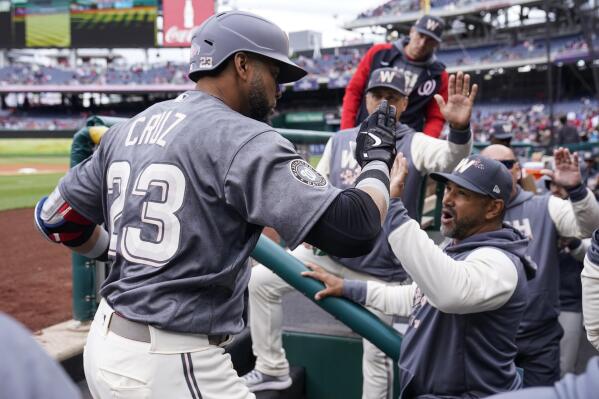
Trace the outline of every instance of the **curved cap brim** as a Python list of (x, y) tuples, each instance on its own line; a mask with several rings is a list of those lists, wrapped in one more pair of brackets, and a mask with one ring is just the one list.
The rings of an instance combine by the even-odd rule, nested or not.
[(439, 43), (443, 42), (442, 41), (441, 37), (438, 36), (434, 34), (430, 31), (419, 27), (415, 27), (416, 31), (433, 39)]

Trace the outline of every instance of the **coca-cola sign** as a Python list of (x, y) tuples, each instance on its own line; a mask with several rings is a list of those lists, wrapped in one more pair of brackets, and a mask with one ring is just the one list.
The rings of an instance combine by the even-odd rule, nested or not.
[(191, 38), (194, 28), (200, 25), (205, 19), (214, 14), (214, 0), (169, 0), (163, 1), (164, 29), (164, 35), (163, 46), (168, 47), (185, 47), (190, 45)]

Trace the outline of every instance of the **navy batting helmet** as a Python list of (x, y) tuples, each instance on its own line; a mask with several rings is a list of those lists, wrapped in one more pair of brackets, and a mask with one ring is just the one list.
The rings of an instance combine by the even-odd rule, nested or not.
[(305, 76), (307, 72), (288, 59), (289, 45), (287, 35), (275, 24), (261, 17), (251, 13), (240, 11), (231, 11), (216, 14), (205, 21), (193, 34), (191, 41), (191, 59), (188, 77), (194, 82), (198, 80), (202, 72), (211, 71), (216, 69), (231, 56), (237, 52), (242, 51), (258, 54), (269, 58), (277, 62), (280, 68), (278, 79), (279, 83), (293, 82)]

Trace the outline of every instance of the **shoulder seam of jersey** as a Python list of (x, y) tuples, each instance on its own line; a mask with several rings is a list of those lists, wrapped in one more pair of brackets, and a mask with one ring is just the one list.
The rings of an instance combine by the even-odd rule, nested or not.
[(227, 179), (227, 177), (229, 173), (233, 162), (237, 156), (240, 151), (251, 141), (257, 137), (265, 133), (272, 132), (279, 134), (274, 128), (270, 128), (270, 129), (259, 132), (253, 135), (240, 145), (233, 155), (228, 166), (227, 165), (227, 170), (224, 176), (223, 185), (223, 187)]

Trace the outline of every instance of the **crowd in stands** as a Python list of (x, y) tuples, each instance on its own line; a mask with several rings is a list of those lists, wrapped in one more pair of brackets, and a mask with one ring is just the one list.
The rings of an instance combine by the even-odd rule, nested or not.
[[(498, 123), (502, 123), (506, 129), (513, 134), (513, 141), (547, 146), (551, 144), (548, 108), (542, 104), (515, 104), (505, 104), (493, 105), (477, 104), (471, 123), (475, 141), (480, 142), (489, 141), (492, 127)], [(564, 102), (556, 104), (554, 108), (554, 132), (560, 128), (559, 116), (566, 116), (569, 125), (575, 127), (582, 141), (599, 141), (599, 103), (586, 99), (579, 101)], [(84, 114), (67, 116), (66, 115), (40, 116), (18, 113), (5, 113), (0, 115), (0, 129), (21, 130), (74, 130), (80, 128), (88, 115)]]
[[(358, 15), (357, 19), (370, 18), (391, 15), (399, 15), (412, 12), (417, 12), (421, 10), (421, 0), (391, 0), (375, 8), (363, 12)], [(430, 0), (430, 8), (456, 8), (463, 7), (476, 2), (480, 4), (480, 1), (470, 0)]]
[[(514, 141), (545, 146), (551, 144), (550, 123), (547, 107), (542, 104), (514, 105), (505, 104), (501, 105), (480, 105), (476, 107), (472, 120), (472, 129), (476, 142), (489, 142), (491, 129), (495, 124), (500, 123), (504, 125), (506, 130), (511, 131)], [(599, 103), (584, 99), (580, 101), (558, 103), (554, 109), (554, 132), (559, 128), (558, 116), (565, 115), (568, 124), (576, 128), (582, 141), (599, 141)]]
[(341, 48), (334, 54), (330, 54), (326, 53), (317, 58), (308, 57), (301, 55), (293, 60), (299, 65), (306, 69), (312, 77), (326, 77), (330, 79), (335, 79), (341, 76), (347, 76), (351, 77), (367, 49), (351, 48)]
[(84, 124), (84, 119), (70, 117), (56, 118), (34, 117), (28, 117), (8, 115), (0, 115), (0, 130), (47, 130), (51, 131), (62, 130), (74, 130), (79, 128)]
[(0, 85), (21, 84), (29, 85), (40, 84), (48, 85), (115, 84), (184, 84), (189, 83), (186, 73), (186, 67), (182, 64), (167, 62), (169, 63), (152, 66), (136, 64), (120, 67), (109, 66), (107, 67), (88, 64), (72, 67), (65, 65), (51, 67), (18, 63), (0, 69)]
[[(74, 66), (62, 65), (49, 67), (30, 64), (15, 63), (0, 69), (0, 85), (18, 84), (23, 85), (81, 85), (132, 84), (166, 84), (185, 85), (190, 83), (187, 77), (187, 64), (169, 62), (155, 65), (134, 64), (127, 66), (100, 66), (89, 64)], [(464, 49), (448, 49), (439, 51), (436, 56), (448, 66), (459, 66), (480, 65), (518, 60), (523, 60), (545, 56), (544, 40), (530, 40), (511, 45), (493, 45)], [(330, 80), (341, 78), (350, 78), (368, 47), (346, 47), (337, 49), (333, 53), (325, 52), (317, 57), (301, 55), (293, 59), (309, 72), (308, 79), (326, 78)], [(553, 53), (557, 57), (574, 52), (586, 52), (587, 46), (581, 36), (566, 36), (552, 40)]]

